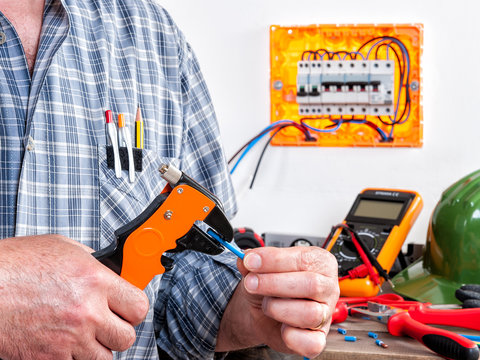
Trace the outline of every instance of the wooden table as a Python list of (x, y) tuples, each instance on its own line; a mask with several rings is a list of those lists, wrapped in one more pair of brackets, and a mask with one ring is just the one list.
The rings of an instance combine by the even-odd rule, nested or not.
[[(385, 325), (376, 322), (353, 318), (349, 318), (348, 320), (340, 324), (333, 324), (327, 338), (327, 346), (324, 352), (320, 356), (314, 359), (321, 360), (383, 360), (387, 359), (410, 360), (438, 360), (443, 358), (438, 356), (427, 348), (415, 340), (407, 337), (395, 337), (389, 334)], [(266, 347), (259, 347), (230, 353), (226, 359), (233, 360), (304, 360), (301, 356), (282, 354), (274, 351)], [(368, 331), (376, 332), (379, 338), (389, 345), (387, 349), (377, 346), (372, 338), (368, 337)], [(347, 330), (347, 335), (352, 335), (357, 337), (357, 342), (345, 342), (344, 336), (337, 332), (338, 326)], [(465, 334), (480, 335), (480, 333), (464, 329), (456, 329), (448, 328)]]

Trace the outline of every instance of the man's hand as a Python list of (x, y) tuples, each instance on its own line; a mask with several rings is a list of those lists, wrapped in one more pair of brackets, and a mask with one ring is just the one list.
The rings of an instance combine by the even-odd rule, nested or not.
[(91, 249), (80, 245), (69, 239), (56, 235), (43, 235), (0, 240), (0, 358), (7, 360), (54, 359), (59, 360), (112, 359), (112, 351), (124, 351), (132, 345), (136, 336), (133, 326), (140, 323), (145, 317), (149, 307), (147, 298), (143, 292), (127, 282), (101, 264), (90, 254)]
[(323, 249), (311, 247), (274, 248), (273, 247), (250, 249), (246, 254), (243, 262), (239, 260), (238, 267), (244, 277), (235, 292), (227, 307), (221, 322), (217, 342), (216, 351), (227, 351), (261, 344), (265, 344), (278, 351), (286, 353), (295, 353), (312, 358), (323, 352), (332, 314), (339, 296), (337, 273), (337, 263), (333, 255)]

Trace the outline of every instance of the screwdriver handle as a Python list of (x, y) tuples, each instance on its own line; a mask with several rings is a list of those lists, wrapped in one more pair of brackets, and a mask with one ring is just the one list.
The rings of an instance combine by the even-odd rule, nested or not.
[(419, 304), (409, 309), (410, 316), (414, 319), (425, 324), (434, 324), (452, 326), (480, 330), (480, 308), (462, 309), (432, 309), (422, 304)]
[(478, 360), (479, 354), (478, 346), (472, 341), (452, 332), (426, 325), (412, 318), (407, 311), (403, 311), (392, 316), (388, 322), (388, 329), (390, 333), (395, 336), (410, 336), (423, 344), (431, 350), (448, 359), (459, 360)]

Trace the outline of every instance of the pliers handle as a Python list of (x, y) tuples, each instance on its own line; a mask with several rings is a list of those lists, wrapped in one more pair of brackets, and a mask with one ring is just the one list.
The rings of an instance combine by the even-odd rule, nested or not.
[(477, 345), (470, 340), (462, 336), (447, 330), (436, 328), (422, 323), (413, 319), (408, 311), (402, 311), (389, 318), (387, 325), (389, 333), (395, 336), (410, 336), (423, 344), (431, 350), (448, 359), (461, 360), (478, 360), (479, 356), (479, 350)]

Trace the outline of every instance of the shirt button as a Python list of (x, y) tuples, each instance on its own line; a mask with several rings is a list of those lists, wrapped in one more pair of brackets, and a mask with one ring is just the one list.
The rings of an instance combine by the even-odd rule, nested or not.
[(6, 34), (4, 32), (0, 32), (0, 45), (4, 44), (6, 41)]
[(28, 139), (27, 150), (29, 151), (33, 151), (35, 148), (35, 144), (34, 140), (30, 135)]

